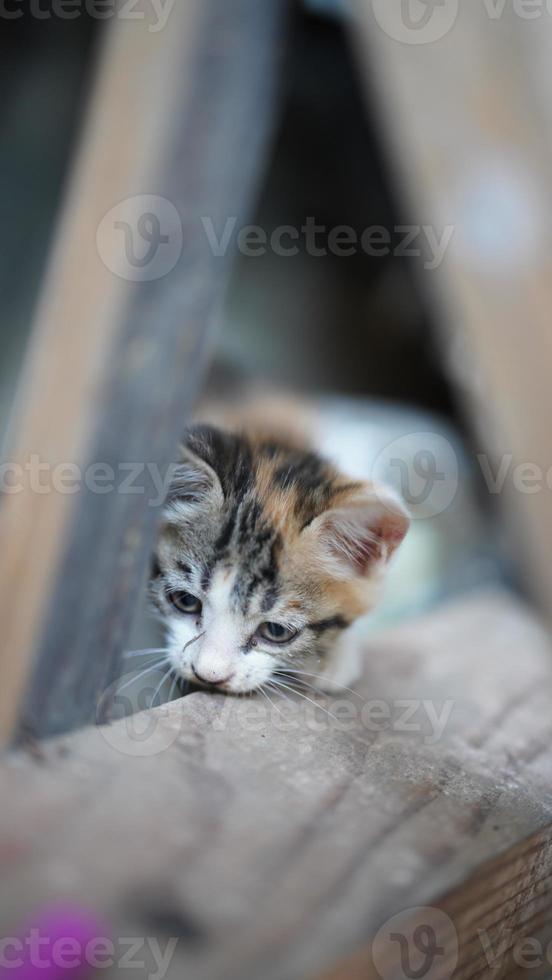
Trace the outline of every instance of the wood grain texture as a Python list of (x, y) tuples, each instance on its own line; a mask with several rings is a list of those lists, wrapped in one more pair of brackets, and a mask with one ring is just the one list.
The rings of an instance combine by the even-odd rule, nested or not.
[(415, 971), (424, 961), (419, 943), (414, 938), (414, 929), (431, 927), (436, 945), (443, 950), (423, 973), (423, 977), (448, 977), (459, 980), (477, 977), (505, 977), (550, 976), (552, 954), (548, 947), (552, 934), (550, 921), (552, 876), (551, 867), (552, 829), (548, 828), (531, 836), (495, 859), (487, 862), (464, 882), (462, 886), (441, 898), (430, 907), (422, 907), (406, 914), (400, 930), (407, 941), (407, 960), (401, 957), (401, 949), (396, 939), (397, 921), (390, 920), (382, 929), (383, 940), (369, 943), (321, 976), (319, 980), (375, 980), (379, 977), (396, 978), (405, 977), (404, 962)]
[[(337, 698), (318, 696), (320, 708), (299, 699), (235, 699), (201, 693), (114, 724), (46, 742), (30, 756), (22, 751), (5, 760), (0, 770), (3, 804), (0, 819), (0, 931), (4, 934), (29, 910), (59, 895), (92, 904), (109, 917), (116, 935), (174, 934), (179, 940), (169, 977), (191, 976), (207, 980), (294, 980), (328, 974), (336, 978), (374, 977), (371, 940), (390, 916), (420, 905), (443, 909), (453, 921), (459, 940), (458, 978), (506, 975), (488, 971), (477, 929), (486, 928), (491, 939), (545, 934), (552, 868), (551, 817), (552, 666), (549, 639), (530, 611), (506, 592), (471, 597), (367, 642), (366, 671), (356, 693)], [(384, 980), (402, 976), (391, 958)], [(447, 721), (440, 733), (431, 713)], [(443, 969), (430, 979), (449, 976)]]
[[(214, 255), (200, 218), (210, 218), (219, 236), (227, 219), (247, 217), (255, 195), (273, 125), (285, 6), (284, 0), (187, 0), (173, 5), (164, 31), (151, 32), (149, 20), (118, 18), (108, 39), (81, 149), (68, 195), (22, 385), (9, 458), (23, 468), (23, 492), (5, 495), (0, 513), (3, 547), (0, 556), (0, 616), (3, 623), (0, 696), (0, 741), (11, 733), (31, 667), (35, 666), (20, 719), (24, 728), (38, 734), (52, 733), (94, 720), (98, 699), (117, 672), (117, 661), (145, 572), (160, 504), (148, 464), (162, 481), (175, 454), (187, 411), (200, 383), (212, 325), (226, 285), (232, 248), (223, 256)], [(111, 273), (101, 260), (95, 235), (103, 218), (119, 201), (144, 194), (165, 197), (178, 212), (183, 228), (183, 252), (172, 273), (152, 281), (130, 282)], [(76, 496), (55, 491), (36, 493), (25, 467), (33, 453), (52, 468), (59, 464), (78, 465), (82, 487)], [(84, 480), (94, 463), (115, 474), (115, 492), (97, 493)], [(102, 253), (122, 249), (121, 230), (113, 226)]]
[[(552, 464), (549, 427), (552, 405), (550, 370), (552, 362), (552, 228), (545, 218), (551, 207), (550, 79), (548, 70), (552, 53), (552, 20), (544, 5), (530, 5), (518, 16), (517, 4), (449, 3), (432, 11), (426, 32), (401, 29), (399, 0), (389, 0), (389, 21), (400, 37), (428, 43), (404, 43), (389, 36), (377, 20), (369, 0), (350, 0), (352, 38), (366, 82), (371, 104), (381, 122), (390, 173), (402, 202), (403, 223), (427, 225), (440, 237), (446, 226), (454, 231), (441, 266), (429, 272), (419, 267), (420, 281), (434, 307), (452, 373), (470, 411), (482, 453), (487, 453), (491, 473), (497, 473), (504, 457), (511, 462), (502, 498), (513, 550), (522, 563), (528, 585), (552, 622), (552, 497), (548, 475)], [(516, 488), (512, 475), (516, 465), (525, 463), (542, 476), (524, 492)], [(431, 30), (441, 16), (446, 32), (434, 38)]]

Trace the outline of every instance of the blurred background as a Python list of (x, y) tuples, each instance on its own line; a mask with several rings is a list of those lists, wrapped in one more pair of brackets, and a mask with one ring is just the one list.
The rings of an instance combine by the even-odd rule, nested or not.
[[(0, 743), (24, 745), (3, 770), (13, 781), (4, 798), (12, 829), (0, 844), (8, 885), (1, 915), (11, 922), (33, 904), (64, 893), (110, 906), (132, 919), (154, 934), (184, 937), (182, 958), (171, 975), (188, 976), (204, 954), (222, 957), (219, 976), (236, 976), (261, 918), (271, 976), (276, 976), (278, 947), (332, 941), (332, 922), (348, 933), (341, 898), (349, 892), (363, 943), (373, 934), (366, 903), (428, 896), (447, 868), (463, 878), (488, 855), (525, 838), (512, 860), (511, 900), (498, 913), (487, 863), (477, 887), (496, 928), (536, 922), (520, 895), (547, 902), (542, 859), (550, 835), (543, 832), (518, 891), (528, 834), (550, 822), (548, 755), (548, 639), (539, 623), (552, 620), (552, 464), (549, 435), (552, 289), (550, 61), (552, 6), (549, 0), (464, 2), (460, 0), (289, 0), (289, 31), (276, 0), (176, 0), (162, 35), (147, 34), (150, 27), (88, 16), (84, 0), (70, 19), (57, 14), (61, 0), (7, 0), (0, 8), (0, 181), (0, 430), (4, 459), (25, 460), (37, 446), (51, 464), (113, 464), (149, 459), (165, 467), (193, 394), (197, 416), (212, 399), (241, 404), (251, 391), (278, 394), (317, 420), (317, 446), (352, 476), (390, 481), (407, 500), (414, 521), (393, 565), (384, 599), (365, 629), (376, 633), (412, 620), (400, 638), (368, 645), (385, 694), (429, 693), (460, 711), (435, 756), (425, 742), (381, 743), (342, 735), (290, 740), (296, 771), (277, 742), (217, 727), (219, 770), (205, 734), (218, 708), (210, 694), (140, 718), (155, 731), (150, 769), (139, 723), (79, 730), (172, 698), (173, 680), (163, 681), (159, 627), (146, 608), (146, 568), (162, 500), (152, 509), (149, 485), (136, 495), (85, 489), (74, 498), (29, 487), (1, 499), (0, 606)], [(166, 194), (183, 233), (172, 268), (150, 276), (121, 274), (120, 204), (135, 202), (134, 218), (152, 217), (144, 200)], [(218, 286), (227, 277), (197, 218), (249, 207), (251, 187), (258, 192), (247, 219), (266, 241), (281, 234), (280, 247), (243, 248), (230, 236), (231, 277), (221, 305)], [(478, 971), (469, 930), (480, 923), (469, 900), (460, 903), (469, 970)], [(65, 258), (44, 279), (63, 213)], [(92, 104), (102, 122), (73, 167)], [(17, 405), (18, 384), (28, 351), (37, 355)], [(252, 775), (250, 792), (233, 794), (231, 775)], [(57, 300), (35, 314), (45, 281)], [(95, 90), (96, 69), (110, 28), (112, 40)], [(168, 753), (156, 748), (157, 733), (174, 733)], [(226, 950), (241, 947), (236, 965), (226, 962)], [(421, 628), (414, 618), (437, 609)], [(204, 313), (217, 306), (211, 330)], [(68, 732), (64, 743), (41, 739)], [(266, 166), (264, 135), (272, 132)], [(272, 920), (277, 901), (286, 915)], [(417, 877), (422, 891), (405, 891)], [(286, 860), (295, 872), (288, 888)]]
[[(366, 85), (351, 43), (344, 6), (336, 0), (311, 0), (294, 5), (291, 41), (284, 66), (282, 111), (253, 221), (268, 233), (284, 224), (300, 229), (309, 219), (328, 230), (347, 225), (359, 233), (376, 226), (390, 231), (394, 246), (384, 255), (369, 255), (360, 248), (353, 255), (313, 255), (300, 238), (294, 257), (267, 253), (248, 257), (237, 253), (228, 296), (217, 327), (209, 390), (219, 393), (250, 381), (267, 382), (317, 399), (326, 420), (329, 444), (342, 447), (342, 465), (368, 474), (377, 462), (378, 474), (395, 481), (406, 496), (413, 487), (390, 468), (390, 445), (407, 438), (410, 471), (421, 478), (429, 432), (436, 437), (433, 465), (455, 484), (443, 507), (421, 509), (382, 610), (374, 620), (374, 626), (396, 621), (442, 599), (491, 582), (506, 581), (522, 589), (514, 540), (509, 539), (475, 458), (474, 429), (459, 392), (459, 377), (470, 369), (470, 358), (456, 333), (442, 331), (432, 293), (438, 270), (427, 270), (419, 256), (401, 255), (401, 233), (411, 215), (380, 121), (377, 86)], [(0, 41), (0, 69), (4, 96), (1, 117), (2, 240), (1, 289), (0, 430), (5, 433), (64, 186), (83, 120), (104, 25), (83, 15), (73, 20), (25, 16), (7, 23)], [(145, 639), (145, 627), (139, 618), (133, 635), (134, 647)]]

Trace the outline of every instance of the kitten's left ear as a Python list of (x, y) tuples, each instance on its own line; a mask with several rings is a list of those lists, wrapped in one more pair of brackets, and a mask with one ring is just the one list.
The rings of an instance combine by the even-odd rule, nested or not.
[(340, 506), (326, 511), (314, 520), (306, 531), (313, 537), (316, 556), (338, 578), (349, 578), (353, 576), (368, 576), (379, 567), (384, 566), (402, 542), (409, 528), (410, 519), (406, 508), (395, 494), (386, 488), (367, 485), (364, 492), (360, 491)]
[(220, 479), (212, 464), (217, 454), (216, 438), (222, 439), (222, 434), (213, 428), (197, 426), (188, 430), (184, 443), (181, 448), (181, 462), (172, 469), (170, 485), (165, 503), (165, 517), (167, 521), (177, 523), (194, 514), (200, 508), (220, 508), (225, 500)]

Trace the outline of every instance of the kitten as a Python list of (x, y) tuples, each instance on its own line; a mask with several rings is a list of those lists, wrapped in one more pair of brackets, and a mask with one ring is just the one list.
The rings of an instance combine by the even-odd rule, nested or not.
[(360, 672), (359, 656), (350, 627), (376, 603), (388, 561), (406, 534), (410, 522), (404, 506), (389, 489), (349, 479), (321, 457), (289, 441), (277, 441), (252, 432), (228, 433), (212, 426), (199, 425), (187, 431), (180, 463), (166, 503), (151, 584), (151, 596), (165, 619), (170, 662), (177, 675), (196, 684), (238, 694), (255, 690), (286, 670), (309, 681), (328, 691), (354, 682)]

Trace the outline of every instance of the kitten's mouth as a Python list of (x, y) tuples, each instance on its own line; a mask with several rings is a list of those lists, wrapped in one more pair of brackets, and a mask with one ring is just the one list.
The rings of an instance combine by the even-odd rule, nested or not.
[(228, 685), (234, 676), (234, 673), (222, 678), (204, 678), (196, 669), (192, 664), (192, 670), (194, 677), (194, 682), (196, 681), (203, 687), (213, 690), (229, 690)]
[(198, 674), (193, 667), (187, 669), (185, 674), (181, 669), (177, 668), (172, 672), (171, 676), (176, 682), (178, 690), (182, 697), (189, 693), (191, 688), (195, 688), (212, 692), (220, 691), (228, 694), (231, 690), (227, 685), (231, 678), (229, 677), (219, 682), (212, 682)]
[(194, 691), (200, 691), (228, 696), (243, 696), (252, 694), (259, 690), (262, 685), (258, 684), (244, 689), (231, 687), (231, 677), (220, 683), (213, 683), (196, 675), (192, 668), (190, 672), (190, 676), (178, 675), (178, 689), (182, 697)]

